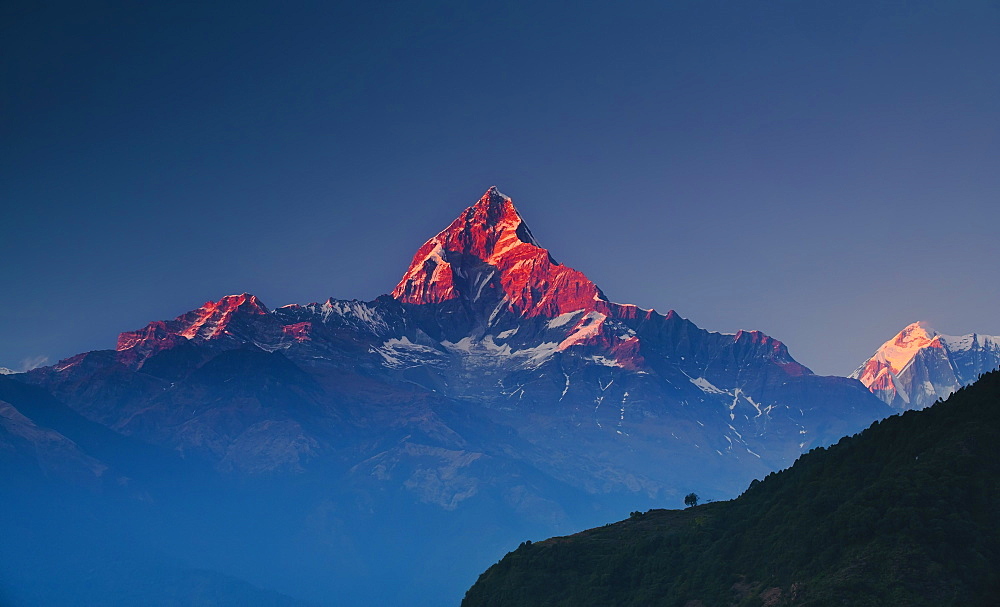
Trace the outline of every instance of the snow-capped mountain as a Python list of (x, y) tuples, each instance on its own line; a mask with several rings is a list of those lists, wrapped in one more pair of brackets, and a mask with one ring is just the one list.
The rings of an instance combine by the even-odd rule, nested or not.
[(989, 336), (974, 334), (952, 336), (940, 334), (923, 322), (916, 322), (909, 325), (882, 346), (849, 377), (861, 380), (878, 398), (896, 409), (921, 409), (945, 398), (960, 388), (976, 381), (979, 376), (1000, 366), (1000, 336)]
[[(322, 304), (290, 305), (271, 310), (251, 294), (228, 296), (168, 321), (158, 321), (119, 336), (116, 353), (86, 353), (29, 376), (58, 392), (77, 367), (91, 373), (91, 364), (143, 377), (182, 378), (222, 352), (235, 350), (277, 354), (314, 378), (332, 373), (441, 396), (494, 412), (542, 450), (563, 449), (566, 437), (595, 433), (595, 440), (609, 441), (611, 453), (662, 450), (666, 437), (673, 457), (702, 458), (724, 468), (764, 470), (788, 465), (797, 454), (857, 429), (886, 413), (856, 385), (841, 378), (819, 377), (793, 359), (783, 343), (754, 330), (722, 335), (703, 330), (671, 311), (666, 314), (613, 302), (581, 272), (559, 263), (535, 240), (510, 199), (493, 188), (419, 249), (393, 293), (370, 302), (330, 300)], [(156, 404), (79, 396), (79, 389), (61, 393), (92, 419), (185, 452), (197, 451), (225, 461), (239, 445), (252, 445), (267, 414), (248, 418), (244, 429), (226, 425), (222, 436), (212, 407), (200, 406), (183, 415), (170, 399), (178, 388), (174, 383), (165, 393), (156, 387)], [(299, 420), (287, 420), (289, 449), (271, 463), (257, 462), (252, 469), (302, 465), (301, 458), (321, 453), (324, 440)], [(685, 468), (664, 472), (654, 459), (634, 463), (648, 492), (672, 490)], [(615, 478), (625, 464), (601, 461), (593, 464)], [(545, 416), (546, 424), (527, 423), (534, 416)], [(574, 477), (576, 469), (559, 472)]]
[[(800, 453), (862, 429), (893, 411), (853, 379), (817, 376), (793, 358), (783, 343), (756, 330), (725, 334), (706, 331), (678, 315), (613, 302), (581, 272), (558, 262), (537, 242), (510, 199), (492, 187), (451, 224), (420, 247), (393, 293), (368, 302), (338, 299), (270, 308), (251, 294), (229, 295), (176, 317), (119, 335), (116, 349), (84, 353), (16, 377), (44, 390), (88, 422), (241, 484), (280, 482), (298, 492), (298, 506), (282, 514), (296, 539), (283, 547), (289, 554), (320, 554), (295, 570), (298, 576), (321, 562), (356, 568), (366, 557), (340, 548), (364, 544), (361, 533), (385, 534), (388, 516), (412, 545), (413, 556), (403, 574), (431, 581), (441, 562), (423, 572), (412, 569), (430, 548), (446, 558), (481, 553), (489, 563), (515, 538), (550, 535), (602, 522), (609, 512), (675, 504), (690, 490), (721, 498), (737, 494), (753, 479), (790, 464)], [(89, 452), (100, 478), (157, 479), (128, 457), (115, 459)], [(475, 539), (448, 531), (459, 520), (483, 529)], [(72, 441), (81, 424), (66, 422), (60, 433)], [(474, 573), (484, 564), (472, 558), (460, 563)], [(393, 534), (393, 553), (408, 554)]]

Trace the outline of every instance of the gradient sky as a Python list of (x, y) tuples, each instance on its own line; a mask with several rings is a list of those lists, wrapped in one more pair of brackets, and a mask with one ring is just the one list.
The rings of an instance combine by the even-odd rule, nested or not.
[(941, 332), (1000, 334), (1000, 208), (1000, 5), (996, 2), (434, 2), (46, 3), (14, 1), (0, 6), (0, 365), (14, 368), (113, 346), (118, 332), (177, 315), (229, 293), (251, 291), (272, 307), (335, 297), (369, 299), (392, 289), (418, 247), (494, 184), (513, 199), (537, 238), (560, 261), (587, 273), (612, 300), (678, 312), (708, 330), (759, 329), (787, 343), (792, 355), (818, 373), (848, 374), (886, 339), (914, 320), (927, 320)]

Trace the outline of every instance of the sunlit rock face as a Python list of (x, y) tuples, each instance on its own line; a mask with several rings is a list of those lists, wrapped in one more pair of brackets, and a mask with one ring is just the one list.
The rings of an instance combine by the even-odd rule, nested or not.
[(542, 316), (553, 318), (565, 313), (578, 311), (607, 310), (609, 304), (595, 284), (580, 272), (556, 262), (546, 249), (539, 246), (509, 198), (493, 187), (475, 204), (467, 209), (447, 228), (429, 240), (418, 250), (408, 270), (392, 293), (397, 300), (410, 304), (438, 303), (453, 299), (475, 302), (483, 299), (503, 303), (503, 307), (527, 317)]
[(868, 387), (871, 392), (886, 403), (898, 410), (921, 409), (947, 397), (961, 387), (973, 383), (979, 376), (1000, 366), (1000, 337), (974, 334), (952, 336), (940, 334), (923, 322), (917, 322), (909, 325), (882, 346), (851, 375)]

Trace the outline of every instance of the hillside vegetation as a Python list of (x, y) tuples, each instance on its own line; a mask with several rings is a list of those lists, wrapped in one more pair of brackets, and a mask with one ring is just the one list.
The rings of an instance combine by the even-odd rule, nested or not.
[(992, 372), (938, 405), (885, 419), (827, 449), (813, 449), (790, 468), (754, 482), (738, 499), (677, 510), (652, 510), (603, 527), (535, 543), (526, 542), (480, 576), (463, 601), (462, 607), (563, 606), (662, 606), (897, 605), (1000, 605), (1000, 373)]

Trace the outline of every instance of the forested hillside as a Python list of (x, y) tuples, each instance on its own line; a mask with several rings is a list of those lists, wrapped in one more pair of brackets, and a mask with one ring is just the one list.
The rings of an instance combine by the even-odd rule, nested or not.
[(1000, 386), (1000, 372), (993, 372), (944, 401), (922, 411), (910, 411), (873, 424), (870, 428), (827, 449), (813, 449), (790, 468), (753, 483), (738, 499), (693, 507), (683, 511), (657, 510), (633, 514), (630, 519), (570, 536), (523, 544), (485, 572), (468, 592), (462, 607), (510, 606), (594, 606), (855, 605), (994, 605), (1000, 602)]

